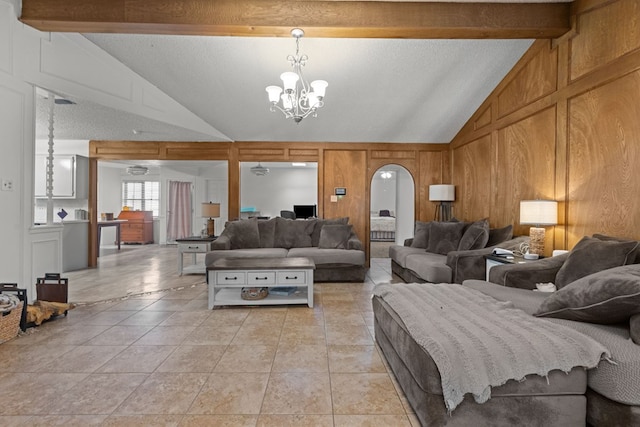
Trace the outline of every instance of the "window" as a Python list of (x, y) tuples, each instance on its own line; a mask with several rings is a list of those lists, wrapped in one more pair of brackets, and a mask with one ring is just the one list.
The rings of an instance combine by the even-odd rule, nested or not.
[(155, 217), (159, 216), (159, 200), (160, 186), (158, 181), (124, 181), (123, 183), (122, 194), (123, 206), (127, 206), (132, 210), (153, 211), (153, 216)]

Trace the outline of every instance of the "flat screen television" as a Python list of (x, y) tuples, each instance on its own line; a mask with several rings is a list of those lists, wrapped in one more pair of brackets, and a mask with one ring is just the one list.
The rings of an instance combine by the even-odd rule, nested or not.
[(316, 205), (294, 205), (293, 210), (296, 216), (296, 219), (305, 219), (309, 218), (316, 217)]

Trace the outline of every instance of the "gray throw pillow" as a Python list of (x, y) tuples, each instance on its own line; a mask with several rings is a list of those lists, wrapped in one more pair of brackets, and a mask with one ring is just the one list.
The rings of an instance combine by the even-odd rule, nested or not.
[(258, 222), (256, 218), (251, 218), (253, 219), (240, 220), (229, 222), (225, 228), (225, 234), (229, 235), (231, 244), (231, 249), (239, 249), (260, 248), (260, 240), (258, 226)]
[(445, 255), (452, 251), (457, 250), (461, 238), (466, 225), (464, 222), (437, 222), (435, 221), (431, 223), (429, 234), (429, 242), (426, 251), (429, 252)]
[(487, 243), (485, 247), (489, 247), (497, 245), (513, 238), (513, 228), (512, 224), (502, 228), (494, 229), (489, 229), (489, 238)]
[(323, 249), (347, 249), (348, 241), (352, 232), (352, 225), (344, 225), (324, 225), (322, 228), (318, 248)]
[(547, 297), (534, 315), (601, 324), (612, 324), (629, 321), (630, 317), (640, 313), (640, 265), (636, 264), (613, 268), (586, 276), (571, 283)]
[(458, 250), (471, 250), (484, 248), (488, 241), (489, 237), (489, 223), (487, 218), (480, 220), (473, 223), (466, 228), (458, 245)]
[(315, 225), (314, 229), (312, 233), (312, 246), (315, 247), (319, 246), (320, 235), (323, 225), (328, 224), (332, 225), (335, 224), (348, 224), (349, 217), (341, 217), (343, 218), (325, 219), (315, 219)]
[[(594, 234), (593, 237), (600, 240), (605, 241), (630, 242), (635, 240), (629, 239), (598, 234)], [(628, 257), (626, 264), (633, 264), (640, 263), (640, 244), (631, 256)]]
[(640, 314), (636, 314), (630, 317), (630, 335), (634, 343), (640, 345)]
[(555, 284), (559, 289), (578, 279), (600, 271), (627, 264), (630, 257), (635, 255), (639, 242), (633, 241), (624, 242), (614, 241), (605, 241), (590, 237), (584, 236), (570, 252), (568, 257), (556, 275)]
[(276, 221), (274, 241), (274, 247), (287, 249), (294, 248), (311, 247), (312, 243), (311, 234), (315, 226), (315, 220), (294, 220), (277, 217)]
[(258, 224), (260, 244), (260, 248), (274, 248), (275, 236), (276, 217), (268, 220), (258, 220)]
[(416, 221), (413, 240), (410, 246), (416, 248), (421, 248), (426, 249), (428, 245), (429, 241), (429, 233), (431, 222)]

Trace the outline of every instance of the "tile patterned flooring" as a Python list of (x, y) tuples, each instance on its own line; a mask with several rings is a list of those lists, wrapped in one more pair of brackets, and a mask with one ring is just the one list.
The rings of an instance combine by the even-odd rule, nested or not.
[[(207, 309), (207, 290), (202, 275), (177, 276), (175, 248), (155, 246), (151, 264), (169, 266), (165, 272), (146, 276), (128, 273), (133, 256), (125, 254), (113, 255), (122, 259), (110, 262), (111, 254), (101, 258), (99, 268), (69, 274), (71, 300), (86, 301), (89, 295), (107, 301), (81, 304), (66, 316), (49, 322), (0, 346), (0, 426), (91, 426), (415, 426), (419, 425), (374, 341), (370, 294), (375, 284), (393, 281), (389, 259), (373, 259), (365, 283), (317, 283), (314, 287), (315, 307), (249, 307)], [(122, 286), (113, 285), (117, 272), (140, 281)], [(119, 298), (113, 297), (113, 287), (119, 288)]]

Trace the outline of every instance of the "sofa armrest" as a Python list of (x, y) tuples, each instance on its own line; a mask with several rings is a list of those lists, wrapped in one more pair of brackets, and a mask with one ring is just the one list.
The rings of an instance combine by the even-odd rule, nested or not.
[[(460, 284), (465, 280), (472, 279), (484, 280), (486, 277), (486, 261), (484, 256), (491, 254), (496, 246), (486, 247), (486, 248), (462, 251), (452, 251), (447, 254), (447, 259), (446, 264), (452, 269), (452, 282)], [(501, 243), (496, 247), (513, 250), (518, 250), (521, 244), (529, 241), (529, 236), (521, 236)]]
[(363, 246), (361, 241), (359, 239), (355, 233), (352, 233), (347, 242), (347, 249), (350, 250), (363, 250)]
[(215, 250), (227, 250), (231, 249), (231, 244), (229, 236), (224, 235), (220, 235), (216, 240), (212, 242), (212, 249)]
[(557, 273), (567, 258), (569, 254), (564, 254), (555, 257), (545, 258), (532, 262), (521, 264), (511, 264), (499, 265), (492, 268), (489, 273), (489, 281), (504, 286), (525, 289), (536, 289), (536, 283), (542, 283), (555, 282), (555, 278)]

